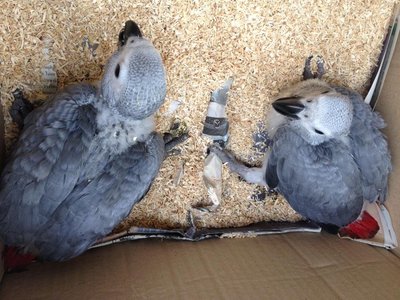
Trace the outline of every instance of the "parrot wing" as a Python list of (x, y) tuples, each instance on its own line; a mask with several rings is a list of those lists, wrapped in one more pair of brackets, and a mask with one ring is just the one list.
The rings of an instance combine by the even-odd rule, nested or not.
[(374, 201), (378, 198), (383, 202), (385, 201), (387, 192), (388, 176), (392, 168), (390, 155), (386, 139), (380, 130), (385, 127), (384, 121), (377, 113), (372, 111), (370, 106), (364, 102), (361, 96), (357, 92), (342, 88), (338, 91), (349, 96), (353, 104), (353, 119), (350, 131), (351, 146), (354, 157), (361, 172), (364, 198), (370, 202)]
[(305, 217), (317, 222), (339, 226), (347, 224), (359, 215), (363, 203), (359, 171), (351, 155), (346, 147), (339, 143), (329, 142), (314, 146), (308, 144), (287, 126), (283, 126), (277, 132), (271, 154), (267, 162), (266, 177), (267, 183), (277, 187), (296, 211)]
[(96, 88), (90, 85), (76, 85), (68, 88), (55, 96), (53, 100), (29, 114), (25, 120), (24, 128), (6, 167), (3, 172), (0, 184), (0, 231), (5, 243), (13, 245), (24, 245), (30, 242), (38, 228), (44, 225), (55, 210), (73, 190), (79, 176), (83, 156), (95, 131), (95, 112), (90, 103), (96, 95)]
[(52, 260), (64, 260), (78, 255), (87, 249), (100, 238), (111, 232), (113, 228), (127, 216), (134, 205), (144, 197), (158, 172), (164, 157), (164, 143), (161, 136), (154, 134), (149, 142), (136, 144), (107, 164), (103, 172), (92, 180), (79, 183), (66, 199), (59, 205), (43, 228), (35, 243), (35, 247), (39, 250), (40, 256)]

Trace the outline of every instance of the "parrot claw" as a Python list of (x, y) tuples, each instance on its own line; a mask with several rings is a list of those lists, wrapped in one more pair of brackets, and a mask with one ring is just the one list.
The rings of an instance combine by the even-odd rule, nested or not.
[(180, 155), (181, 151), (180, 149), (173, 149), (177, 146), (185, 141), (189, 138), (188, 130), (186, 124), (183, 122), (178, 121), (180, 120), (175, 120), (175, 121), (171, 126), (170, 131), (166, 133), (164, 133), (163, 137), (165, 145), (165, 149), (168, 156)]
[(252, 195), (251, 196), (251, 200), (258, 201), (263, 201), (265, 200), (267, 195), (267, 191), (265, 187), (263, 186), (257, 186), (254, 190)]
[(237, 161), (233, 154), (227, 150), (222, 148), (218, 143), (213, 143), (208, 149), (210, 153), (213, 153), (217, 155), (223, 163), (233, 164), (238, 162)]
[(314, 79), (316, 78), (321, 79), (324, 74), (325, 74), (324, 61), (322, 57), (318, 55), (316, 59), (317, 71), (314, 73), (312, 72), (311, 67), (311, 62), (313, 58), (313, 55), (310, 55), (310, 56), (306, 58), (305, 63), (303, 74), (303, 80)]
[(313, 57), (313, 55), (311, 55), (305, 59), (305, 64), (303, 72), (303, 80), (306, 80), (314, 78), (314, 76), (311, 70), (311, 61)]
[(23, 128), (24, 122), (25, 117), (34, 109), (34, 106), (25, 98), (21, 89), (17, 88), (16, 90), (12, 92), (14, 99), (14, 100), (10, 108), (9, 112), (13, 121), (17, 124), (20, 129)]
[(253, 135), (253, 144), (252, 148), (259, 153), (265, 154), (272, 145), (273, 141), (270, 137), (268, 131), (265, 127), (265, 126), (266, 125), (261, 122), (257, 124), (257, 130)]
[(239, 179), (246, 181), (248, 183), (257, 184), (265, 186), (266, 184), (264, 177), (264, 172), (265, 172), (262, 168), (254, 167), (249, 166), (245, 163), (237, 160), (233, 154), (229, 151), (221, 147), (218, 143), (213, 143), (209, 148), (210, 153), (214, 153), (223, 163), (227, 163), (228, 168), (239, 176)]
[[(167, 142), (165, 144), (165, 150), (167, 154), (167, 156), (172, 156), (181, 154), (181, 150), (179, 149), (175, 149), (175, 147), (187, 140), (189, 138), (189, 134), (187, 133), (183, 133), (183, 134), (177, 137), (175, 137), (171, 139)], [(169, 134), (167, 132), (167, 134), (163, 136), (168, 139), (170, 138)]]
[(323, 56), (317, 56), (317, 72), (313, 75), (317, 77), (315, 78), (321, 79), (322, 77), (325, 73), (324, 61), (322, 57)]

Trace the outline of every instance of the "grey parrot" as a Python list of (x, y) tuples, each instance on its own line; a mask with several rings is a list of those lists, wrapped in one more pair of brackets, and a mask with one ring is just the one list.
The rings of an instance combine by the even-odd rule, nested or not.
[[(388, 180), (388, 176), (391, 170), (391, 161), (386, 139), (380, 130), (385, 126), (383, 119), (364, 102), (360, 94), (349, 89), (328, 84), (320, 79), (323, 73), (314, 76), (310, 71), (309, 57), (304, 73), (305, 80), (282, 91), (276, 100), (272, 103), (273, 109), (268, 117), (268, 133), (272, 141), (272, 146), (260, 168), (248, 167), (236, 160), (233, 154), (214, 145), (211, 149), (235, 172), (249, 182), (267, 186), (280, 192), (294, 209), (303, 216), (324, 226), (338, 228), (349, 224), (357, 219), (362, 210), (364, 200), (372, 202), (377, 200), (384, 202), (386, 197)], [(320, 73), (322, 69), (321, 62), (317, 65)]]
[(159, 170), (165, 154), (165, 145), (162, 136), (154, 131), (155, 127), (153, 115), (163, 103), (166, 95), (166, 83), (164, 67), (159, 53), (149, 40), (145, 39), (136, 23), (128, 21), (119, 36), (119, 49), (109, 59), (99, 88), (88, 84), (73, 85), (60, 92), (45, 104), (34, 110), (25, 118), (22, 132), (1, 175), (0, 184), (0, 236), (6, 245), (13, 246), (42, 260), (63, 261), (79, 255), (114, 228), (145, 195)]

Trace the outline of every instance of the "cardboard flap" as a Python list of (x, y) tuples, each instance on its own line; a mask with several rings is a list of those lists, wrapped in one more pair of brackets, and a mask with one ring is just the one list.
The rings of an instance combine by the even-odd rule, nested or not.
[(31, 299), (400, 299), (399, 279), (400, 275), (400, 260), (386, 250), (338, 239), (335, 235), (321, 234), (294, 233), (286, 235), (275, 235), (244, 239), (207, 240), (200, 243), (193, 243), (153, 240), (143, 240), (90, 250), (81, 256), (64, 263), (38, 263), (30, 265), (28, 271), (6, 275), (0, 291), (0, 299), (26, 299), (28, 294)]
[[(395, 233), (399, 238), (400, 230), (400, 184), (400, 143), (398, 138), (400, 125), (400, 87), (399, 83), (400, 65), (400, 46), (397, 42), (391, 61), (382, 89), (377, 102), (376, 109), (382, 115), (388, 126), (383, 130), (387, 137), (392, 157), (393, 170), (389, 179), (389, 190), (388, 199), (385, 205), (387, 206), (392, 222)], [(392, 250), (400, 257), (400, 249)]]
[(192, 242), (215, 238), (251, 237), (274, 234), (294, 232), (320, 232), (321, 228), (315, 223), (307, 221), (295, 222), (297, 223), (285, 222), (261, 222), (242, 227), (232, 228), (211, 228), (197, 229), (191, 221), (192, 226), (186, 229), (180, 229), (180, 228), (168, 230), (164, 229), (132, 227), (128, 230), (123, 232), (107, 236), (92, 247), (94, 248), (122, 242), (149, 238), (175, 240), (192, 241)]

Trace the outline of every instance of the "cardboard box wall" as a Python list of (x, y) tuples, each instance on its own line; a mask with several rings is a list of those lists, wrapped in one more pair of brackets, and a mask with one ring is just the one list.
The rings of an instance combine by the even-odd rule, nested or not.
[[(146, 240), (124, 243), (91, 250), (79, 257), (65, 263), (37, 263), (30, 265), (27, 271), (5, 275), (0, 286), (0, 299), (400, 299), (400, 249), (395, 249), (390, 251), (346, 240), (340, 240), (335, 235), (308, 233), (293, 233), (291, 234), (265, 236), (256, 238), (236, 239), (208, 240), (196, 243), (188, 242), (153, 240)], [(398, 238), (400, 231), (400, 144), (399, 140), (400, 130), (400, 46), (398, 42), (376, 109), (384, 116), (388, 126), (385, 131), (390, 145), (394, 169), (389, 182), (389, 198), (387, 203)]]

